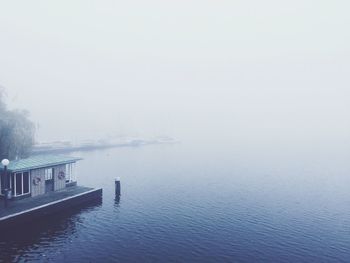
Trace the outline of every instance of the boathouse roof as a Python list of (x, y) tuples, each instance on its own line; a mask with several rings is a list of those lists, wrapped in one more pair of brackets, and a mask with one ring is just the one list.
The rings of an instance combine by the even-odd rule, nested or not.
[[(8, 166), (8, 170), (14, 172), (20, 171), (24, 171), (41, 168), (50, 167), (63, 164), (73, 163), (82, 159), (76, 157), (60, 155), (37, 155), (32, 157), (11, 161), (10, 160), (10, 164)], [(0, 170), (3, 170), (3, 166), (0, 162)]]

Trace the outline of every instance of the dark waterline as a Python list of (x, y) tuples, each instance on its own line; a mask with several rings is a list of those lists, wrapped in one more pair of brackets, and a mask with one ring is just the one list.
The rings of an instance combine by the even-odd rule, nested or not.
[[(65, 212), (34, 223), (29, 227), (22, 227), (0, 235), (0, 257), (3, 261), (102, 262), (162, 262), (166, 261), (185, 262), (224, 262), (231, 261), (243, 262), (262, 261), (295, 262), (346, 261), (350, 260), (350, 195), (348, 188), (350, 181), (344, 155), (340, 155), (331, 160), (332, 153), (312, 153), (290, 152), (286, 154), (258, 151), (253, 154), (233, 150), (223, 151), (216, 147), (210, 150), (187, 148), (181, 144), (173, 145), (160, 145), (136, 148), (125, 148), (74, 154), (85, 158), (78, 167), (80, 185), (104, 187), (103, 202)], [(119, 201), (114, 198), (114, 179), (118, 175), (122, 181), (122, 195)]]

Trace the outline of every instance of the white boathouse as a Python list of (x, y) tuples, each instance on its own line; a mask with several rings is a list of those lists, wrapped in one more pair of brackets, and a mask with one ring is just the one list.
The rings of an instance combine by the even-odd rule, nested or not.
[(54, 155), (39, 155), (23, 159), (11, 161), (7, 167), (7, 171), (5, 175), (3, 165), (0, 164), (0, 175), (1, 173), (0, 182), (0, 196), (3, 197), (6, 183), (9, 187), (13, 199), (21, 199), (27, 197), (32, 197), (42, 195), (49, 192), (63, 189), (70, 186), (74, 186), (77, 184), (75, 172), (75, 163), (82, 159), (70, 156)]

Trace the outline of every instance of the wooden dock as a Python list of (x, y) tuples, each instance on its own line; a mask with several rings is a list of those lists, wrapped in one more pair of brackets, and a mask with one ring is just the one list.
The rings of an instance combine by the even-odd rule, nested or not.
[(8, 202), (8, 207), (4, 209), (4, 201), (0, 199), (0, 228), (7, 227), (8, 225), (32, 221), (37, 218), (52, 214), (71, 207), (80, 205), (91, 202), (97, 199), (102, 199), (102, 189), (100, 188), (96, 189), (87, 187), (77, 186), (69, 187), (62, 190), (52, 192), (42, 195), (30, 198), (26, 198), (21, 200), (11, 201)]

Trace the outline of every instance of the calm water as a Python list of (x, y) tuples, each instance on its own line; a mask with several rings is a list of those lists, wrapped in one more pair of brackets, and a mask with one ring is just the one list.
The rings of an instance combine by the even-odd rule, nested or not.
[[(79, 184), (104, 188), (103, 202), (79, 208), (33, 223), (28, 230), (13, 231), (0, 237), (1, 260), (5, 261), (82, 262), (270, 262), (342, 262), (350, 262), (350, 169), (347, 164), (346, 145), (342, 149), (315, 147), (310, 149), (257, 147), (243, 150), (232, 147), (197, 147), (183, 144), (159, 145), (136, 148), (125, 148), (74, 154), (85, 158), (78, 166)], [(114, 199), (114, 179), (117, 175), (121, 177), (122, 193), (120, 200)]]

